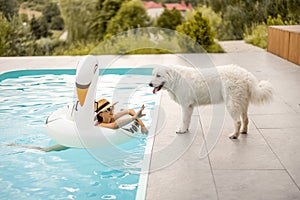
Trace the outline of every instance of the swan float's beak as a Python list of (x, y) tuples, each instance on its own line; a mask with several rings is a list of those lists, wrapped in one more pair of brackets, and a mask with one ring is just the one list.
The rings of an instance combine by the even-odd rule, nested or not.
[(93, 56), (88, 55), (81, 60), (80, 60), (77, 66), (76, 75), (75, 86), (76, 84), (76, 91), (78, 99), (78, 101), (81, 107), (85, 106), (84, 105), (86, 100), (89, 101), (87, 97), (88, 95), (89, 97), (89, 90), (91, 87), (91, 93), (92, 91), (92, 85), (96, 84), (95, 79), (97, 79), (99, 72), (98, 64), (97, 59)]
[(76, 88), (78, 99), (79, 102), (81, 106), (83, 106), (87, 95), (90, 84), (90, 83), (86, 85), (81, 85), (76, 82)]

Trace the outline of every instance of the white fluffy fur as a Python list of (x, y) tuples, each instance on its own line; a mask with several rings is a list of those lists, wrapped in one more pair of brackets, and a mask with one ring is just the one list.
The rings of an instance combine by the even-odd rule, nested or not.
[(229, 65), (213, 68), (197, 69), (181, 66), (159, 67), (153, 70), (153, 78), (149, 85), (155, 88), (153, 92), (157, 92), (162, 85), (162, 89), (166, 89), (173, 100), (177, 102), (182, 107), (182, 119), (178, 133), (187, 133), (192, 113), (195, 106), (225, 102), (226, 107), (234, 122), (235, 131), (228, 137), (234, 139), (238, 138), (240, 133), (247, 133), (248, 129), (248, 115), (247, 115), (249, 103), (260, 104), (267, 103), (272, 99), (273, 93), (271, 84), (267, 81), (259, 81), (250, 72), (236, 65)]

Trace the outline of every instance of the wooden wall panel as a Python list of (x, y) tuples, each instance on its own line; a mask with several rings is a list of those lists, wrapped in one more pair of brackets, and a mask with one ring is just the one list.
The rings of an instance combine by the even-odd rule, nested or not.
[(290, 44), (288, 60), (294, 63), (298, 63), (296, 64), (300, 65), (300, 33), (292, 32), (290, 34)]
[(268, 51), (283, 58), (288, 60), (296, 64), (300, 65), (300, 25), (295, 25), (293, 26), (270, 26), (268, 29), (268, 44), (267, 51)]

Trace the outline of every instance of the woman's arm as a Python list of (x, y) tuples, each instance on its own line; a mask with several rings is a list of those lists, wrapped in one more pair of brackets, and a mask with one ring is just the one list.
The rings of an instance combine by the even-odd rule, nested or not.
[(122, 111), (121, 111), (117, 113), (114, 115), (114, 119), (116, 120), (125, 115), (129, 115), (128, 114), (132, 116), (134, 116), (130, 114), (130, 110), (124, 110)]
[(97, 126), (99, 126), (112, 129), (117, 129), (122, 127), (130, 123), (135, 120), (137, 119), (132, 117), (127, 117), (129, 118), (121, 119), (117, 120), (111, 123), (101, 123)]
[[(129, 115), (133, 116), (137, 113), (132, 109), (128, 109), (130, 110), (127, 110)], [(138, 118), (137, 121), (141, 127), (145, 127), (145, 126), (141, 119)]]
[[(141, 109), (131, 117), (123, 119), (119, 119), (111, 123), (101, 123), (98, 125), (106, 128), (116, 129), (124, 126), (135, 120), (140, 118), (146, 115), (141, 112), (144, 110), (144, 105), (142, 105)], [(122, 115), (128, 114), (127, 110), (125, 114)]]

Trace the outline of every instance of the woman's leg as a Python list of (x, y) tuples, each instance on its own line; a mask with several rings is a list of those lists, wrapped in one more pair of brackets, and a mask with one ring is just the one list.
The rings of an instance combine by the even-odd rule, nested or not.
[(64, 146), (57, 144), (59, 145), (49, 146), (51, 147), (46, 147), (42, 148), (44, 147), (32, 146), (24, 145), (12, 143), (6, 145), (9, 146), (18, 146), (29, 149), (34, 149), (46, 152), (55, 151), (60, 151), (65, 150), (71, 148), (69, 147)]

